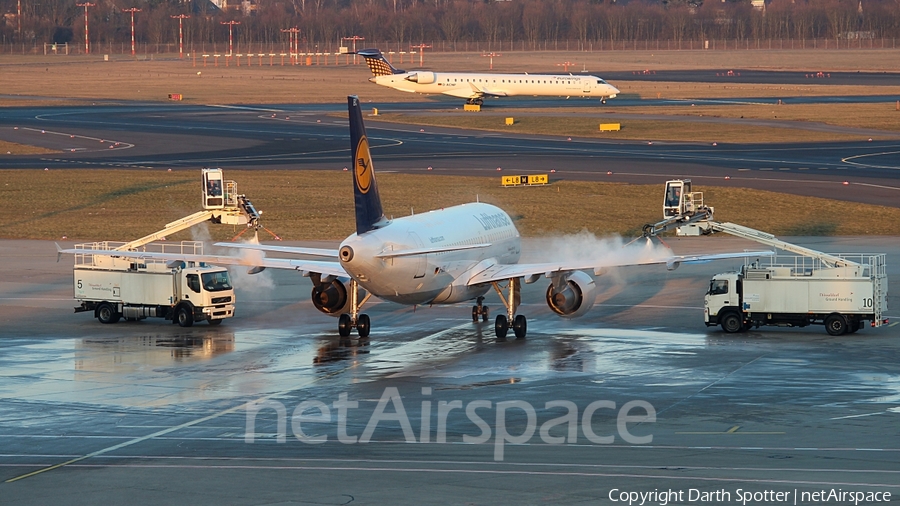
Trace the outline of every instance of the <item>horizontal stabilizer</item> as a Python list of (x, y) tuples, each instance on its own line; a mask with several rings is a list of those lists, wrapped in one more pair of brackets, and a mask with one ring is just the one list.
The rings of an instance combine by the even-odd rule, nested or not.
[(309, 260), (270, 258), (248, 258), (220, 255), (203, 255), (149, 252), (78, 249), (63, 249), (58, 251), (59, 254), (94, 255), (102, 256), (141, 259), (147, 259), (192, 262), (202, 262), (217, 265), (229, 265), (250, 267), (260, 273), (260, 268), (269, 268), (297, 270), (306, 273), (312, 272), (339, 277), (346, 277), (347, 273), (338, 262)]
[(277, 252), (309, 256), (313, 256), (331, 258), (338, 258), (338, 250), (299, 247), (267, 245), (248, 243), (236, 243), (220, 242), (213, 245), (215, 246), (271, 252)]

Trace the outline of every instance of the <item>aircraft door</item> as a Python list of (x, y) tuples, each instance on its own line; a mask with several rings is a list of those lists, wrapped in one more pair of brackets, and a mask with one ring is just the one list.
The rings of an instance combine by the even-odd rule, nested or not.
[(590, 93), (592, 89), (592, 81), (589, 79), (582, 79), (583, 88), (583, 92), (586, 93)]
[[(414, 267), (414, 278), (422, 278), (425, 276), (425, 272), (427, 260), (427, 255), (424, 254), (420, 255), (413, 255), (406, 257), (409, 259), (410, 265)], [(409, 241), (412, 248), (423, 248), (423, 243), (417, 234), (413, 232), (409, 232)]]

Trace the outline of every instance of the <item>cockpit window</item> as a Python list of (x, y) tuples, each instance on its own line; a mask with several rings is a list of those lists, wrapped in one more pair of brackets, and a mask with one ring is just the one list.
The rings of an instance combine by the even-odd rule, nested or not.
[(602, 79), (598, 79), (597, 82), (597, 84), (608, 84)]

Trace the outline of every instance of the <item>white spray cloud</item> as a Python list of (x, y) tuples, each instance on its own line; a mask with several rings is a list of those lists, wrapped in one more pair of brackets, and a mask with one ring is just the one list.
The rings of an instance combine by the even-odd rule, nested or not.
[[(238, 292), (248, 293), (254, 295), (260, 295), (272, 290), (276, 286), (269, 270), (254, 274), (249, 274), (249, 269), (260, 264), (265, 255), (263, 251), (243, 249), (229, 249), (227, 254), (241, 256), (244, 266), (227, 266), (232, 280), (232, 284)], [(206, 223), (192, 230), (192, 234), (196, 237), (206, 237), (203, 239), (197, 238), (193, 240), (203, 240), (206, 248), (211, 240)], [(251, 238), (243, 241), (244, 243), (259, 244), (258, 238), (255, 233)]]
[[(592, 265), (617, 265), (654, 262), (672, 256), (672, 251), (663, 245), (640, 239), (628, 245), (618, 236), (598, 237), (586, 230), (576, 234), (525, 239), (523, 244), (521, 263), (552, 263), (563, 262), (571, 264)], [(623, 282), (620, 272), (616, 272), (614, 276), (619, 282)]]

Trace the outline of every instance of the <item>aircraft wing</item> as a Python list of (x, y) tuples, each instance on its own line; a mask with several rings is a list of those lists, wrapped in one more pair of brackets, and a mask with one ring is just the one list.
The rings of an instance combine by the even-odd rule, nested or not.
[(216, 246), (241, 249), (275, 252), (287, 253), (301, 255), (334, 258), (338, 258), (338, 250), (314, 248), (297, 247), (287, 246), (268, 245), (249, 243), (239, 243), (221, 242), (213, 244)]
[(669, 270), (673, 270), (683, 263), (701, 263), (723, 259), (754, 257), (773, 256), (774, 251), (749, 251), (745, 252), (702, 255), (669, 255), (635, 261), (616, 259), (605, 260), (601, 258), (594, 261), (561, 262), (557, 263), (507, 264), (494, 264), (479, 272), (473, 273), (466, 283), (468, 286), (523, 277), (542, 276), (550, 277), (556, 273), (580, 270), (593, 270), (595, 275), (599, 275), (605, 268), (632, 266), (665, 264)]
[(469, 84), (473, 92), (473, 96), (483, 96), (504, 97), (508, 95), (504, 92), (493, 92), (484, 87), (479, 87), (474, 83), (469, 82)]
[(256, 258), (252, 255), (244, 256), (212, 255), (201, 255), (132, 251), (97, 250), (83, 249), (62, 249), (57, 246), (58, 254), (94, 255), (137, 259), (142, 260), (192, 261), (220, 265), (246, 266), (253, 268), (267, 268), (288, 269), (300, 271), (305, 274), (311, 272), (342, 277), (346, 277), (347, 273), (338, 262), (271, 258), (260, 257)]

